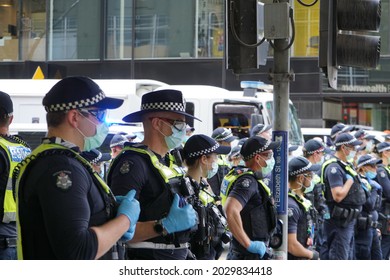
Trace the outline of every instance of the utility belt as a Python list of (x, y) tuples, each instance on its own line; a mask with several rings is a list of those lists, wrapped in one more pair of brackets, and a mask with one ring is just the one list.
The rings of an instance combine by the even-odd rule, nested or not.
[(343, 227), (345, 226), (351, 222), (357, 219), (360, 213), (360, 209), (350, 208), (343, 208), (336, 205), (334, 205), (333, 208), (331, 215), (331, 218), (335, 220), (338, 225)]
[(138, 242), (136, 243), (127, 243), (127, 247), (131, 249), (146, 249), (165, 250), (171, 250), (188, 248), (189, 247), (189, 243), (171, 244), (160, 243), (146, 242)]
[(0, 249), (3, 249), (16, 247), (17, 239), (15, 238), (0, 238)]
[(373, 221), (372, 219), (372, 215), (368, 215), (367, 217), (361, 216), (358, 217), (357, 222), (357, 229), (360, 230), (366, 230), (370, 228), (378, 228), (380, 224), (378, 221)]

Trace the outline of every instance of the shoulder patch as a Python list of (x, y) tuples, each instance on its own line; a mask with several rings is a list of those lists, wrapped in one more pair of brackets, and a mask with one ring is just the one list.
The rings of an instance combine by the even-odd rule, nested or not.
[(124, 160), (119, 170), (121, 174), (125, 174), (129, 173), (130, 169), (131, 169), (132, 163), (128, 162), (130, 161), (125, 160), (125, 162)]
[(248, 179), (244, 179), (241, 183), (241, 184), (244, 188), (248, 188), (250, 185), (250, 180)]
[(385, 178), (386, 176), (385, 172), (383, 170), (381, 173), (380, 171), (380, 176), (381, 178)]
[(337, 168), (336, 167), (332, 167), (330, 171), (332, 174), (336, 174), (337, 172)]
[(69, 171), (60, 171), (55, 173), (54, 172), (53, 176), (56, 177), (56, 186), (61, 189), (63, 190), (67, 190), (72, 186), (72, 182), (69, 176), (72, 173)]
[(292, 208), (288, 208), (288, 217), (292, 217), (293, 215), (293, 213)]

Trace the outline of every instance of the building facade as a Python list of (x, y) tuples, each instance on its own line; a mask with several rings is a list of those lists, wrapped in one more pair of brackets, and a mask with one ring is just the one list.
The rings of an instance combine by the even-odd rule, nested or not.
[[(0, 0), (0, 91), (2, 79), (31, 78), (39, 66), (46, 78), (59, 78), (72, 75), (85, 75), (94, 78), (141, 78), (158, 80), (171, 84), (201, 84), (218, 86), (233, 90), (239, 89), (241, 80), (258, 80), (269, 83), (269, 71), (273, 68), (272, 49), (270, 49), (266, 65), (260, 67), (256, 74), (238, 76), (225, 69), (224, 49), (225, 39), (225, 0), (23, 0)], [(389, 0), (382, 0), (382, 11), (380, 35), (382, 39), (380, 66), (374, 70), (360, 70), (349, 68), (339, 70), (337, 91), (330, 89), (324, 76), (318, 66), (319, 28), (319, 1), (310, 7), (303, 6), (296, 0), (290, 2), (294, 9), (295, 39), (291, 49), (291, 68), (295, 75), (295, 80), (290, 83), (290, 97), (297, 108), (303, 127), (329, 127), (339, 121), (372, 127), (377, 130), (390, 129), (390, 115), (389, 34)]]

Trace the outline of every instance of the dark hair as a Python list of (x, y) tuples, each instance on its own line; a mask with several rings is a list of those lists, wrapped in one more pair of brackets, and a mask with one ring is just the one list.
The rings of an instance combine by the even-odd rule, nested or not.
[(46, 119), (48, 127), (57, 127), (61, 124), (62, 124), (65, 119), (67, 112), (68, 111), (61, 111), (59, 112), (48, 112), (46, 116)]
[[(185, 159), (185, 162), (188, 167), (193, 166), (195, 165), (196, 161), (202, 157), (203, 155), (199, 155), (201, 156), (190, 158)], [(204, 156), (206, 156), (208, 159), (211, 155), (212, 154), (208, 154)]]

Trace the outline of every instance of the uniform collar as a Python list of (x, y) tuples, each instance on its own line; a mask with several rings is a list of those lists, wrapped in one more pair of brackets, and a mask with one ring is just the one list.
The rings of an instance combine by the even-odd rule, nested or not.
[(64, 140), (59, 137), (53, 137), (49, 138), (43, 138), (42, 143), (45, 144), (58, 144), (70, 149), (74, 150), (76, 152), (80, 153), (80, 148), (74, 144), (68, 141)]

